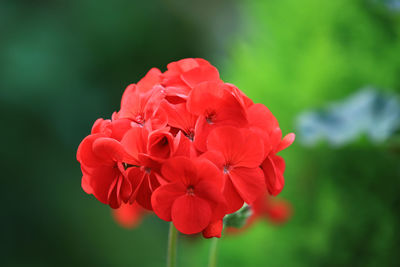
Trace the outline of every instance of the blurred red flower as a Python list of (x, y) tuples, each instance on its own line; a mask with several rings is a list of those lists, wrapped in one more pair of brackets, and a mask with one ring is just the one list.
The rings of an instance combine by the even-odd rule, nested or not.
[(147, 212), (147, 211), (138, 204), (135, 202), (132, 204), (123, 204), (117, 209), (112, 209), (112, 213), (113, 217), (117, 223), (121, 226), (125, 228), (133, 228), (137, 227), (140, 223), (143, 217)]

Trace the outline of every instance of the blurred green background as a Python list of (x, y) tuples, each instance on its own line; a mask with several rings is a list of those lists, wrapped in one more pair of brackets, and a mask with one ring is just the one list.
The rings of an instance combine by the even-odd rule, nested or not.
[[(80, 185), (81, 173), (75, 154), (79, 143), (89, 133), (93, 122), (100, 117), (107, 118), (117, 109), (124, 88), (130, 83), (138, 81), (151, 67), (165, 68), (167, 63), (187, 57), (203, 57), (219, 68), (223, 80), (235, 84), (253, 99), (268, 106), (278, 119), (284, 133), (297, 132), (296, 117), (303, 111), (324, 106), (329, 102), (343, 99), (367, 85), (395, 94), (400, 92), (400, 0), (337, 0), (333, 1), (301, 0), (203, 1), (163, 0), (156, 1), (56, 0), (25, 1), (3, 0), (0, 4), (0, 85), (2, 201), (0, 260), (3, 266), (26, 265), (49, 266), (164, 266), (168, 224), (152, 216), (146, 217), (140, 227), (134, 230), (121, 229), (112, 219), (109, 208), (84, 193)], [(400, 240), (400, 163), (398, 136), (393, 136), (379, 145), (361, 137), (358, 141), (339, 147), (332, 147), (324, 142), (312, 147), (303, 146), (299, 140), (282, 154), (287, 164), (285, 189), (281, 195), (293, 203), (294, 217), (280, 228), (261, 221), (241, 235), (225, 236), (219, 243), (218, 266), (396, 266), (399, 260)], [(209, 241), (181, 238), (179, 245), (179, 266), (206, 266)]]

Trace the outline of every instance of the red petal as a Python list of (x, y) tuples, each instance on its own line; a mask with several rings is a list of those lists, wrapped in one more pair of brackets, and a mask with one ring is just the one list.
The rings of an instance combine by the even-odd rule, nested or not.
[(255, 168), (250, 168), (238, 167), (232, 169), (229, 174), (233, 184), (244, 201), (249, 204), (256, 200), (260, 196), (264, 194), (266, 190), (264, 175), (262, 171), (259, 167)]
[(217, 182), (215, 185), (212, 181), (203, 180), (197, 184), (194, 188), (194, 194), (202, 199), (207, 200), (212, 210), (212, 220), (216, 220), (221, 219), (226, 215), (227, 205), (221, 191), (221, 186), (219, 186)]
[(178, 104), (174, 105), (170, 104), (166, 101), (163, 101), (161, 104), (162, 109), (164, 110), (167, 115), (168, 119), (168, 124), (173, 127), (177, 128), (185, 132), (187, 135), (190, 134), (190, 131), (194, 132), (195, 125), (198, 117), (188, 112), (186, 108), (186, 103)]
[(93, 190), (90, 185), (89, 182), (90, 177), (87, 175), (83, 175), (81, 182), (82, 189), (88, 194), (93, 194)]
[(221, 170), (217, 168), (217, 166), (209, 160), (205, 158), (199, 158), (194, 160), (193, 160), (196, 166), (198, 180), (203, 182), (207, 182), (212, 183), (213, 186), (217, 188), (222, 188), (223, 184), (223, 176)]
[(271, 158), (272, 159), (275, 166), (275, 168), (277, 172), (276, 180), (275, 189), (273, 193), (274, 196), (278, 195), (282, 190), (284, 186), (285, 182), (284, 180), (285, 162), (283, 158), (279, 156), (275, 155), (272, 155)]
[(110, 123), (109, 127), (111, 131), (111, 137), (116, 140), (120, 142), (126, 132), (133, 127), (131, 125), (131, 120), (127, 119), (116, 119), (118, 120), (114, 120)]
[(145, 153), (147, 152), (147, 148), (148, 132), (145, 128), (141, 127), (134, 127), (128, 131), (123, 138), (121, 142), (127, 153), (129, 153), (137, 162), (139, 157), (138, 153)]
[(226, 214), (232, 213), (238, 210), (243, 206), (244, 202), (241, 196), (240, 196), (229, 178), (227, 178), (226, 180), (225, 178), (225, 183), (223, 191), (223, 194), (225, 198), (227, 205), (227, 209)]
[(217, 127), (219, 125), (211, 124), (208, 123), (203, 115), (199, 116), (195, 126), (194, 144), (196, 148), (200, 151), (205, 152), (207, 149), (207, 140), (210, 132)]
[(204, 238), (210, 238), (215, 237), (220, 238), (222, 233), (223, 227), (223, 222), (222, 220), (219, 220), (212, 222), (208, 225), (206, 229), (204, 229), (202, 233)]
[(117, 168), (107, 167), (100, 167), (93, 170), (88, 180), (89, 184), (93, 191), (93, 195), (100, 201), (105, 204), (109, 204), (109, 192), (113, 189), (120, 174), (119, 170)]
[(222, 123), (226, 125), (229, 125), (241, 127), (246, 126), (248, 123), (247, 117), (247, 113), (244, 107), (240, 102), (229, 90), (225, 84), (224, 86), (223, 95), (220, 99), (219, 104), (218, 102), (216, 112), (217, 114), (216, 119), (216, 123)]
[(165, 162), (161, 170), (163, 177), (167, 180), (171, 182), (180, 181), (186, 185), (197, 184), (197, 171), (195, 166), (192, 160), (186, 157), (174, 157)]
[(219, 74), (218, 70), (213, 66), (209, 65), (210, 66), (203, 66), (198, 68), (194, 68), (186, 72), (181, 75), (182, 80), (189, 86), (192, 88), (196, 86), (198, 84), (202, 82), (209, 81), (220, 81)]
[(163, 220), (168, 221), (172, 221), (171, 212), (172, 206), (175, 200), (182, 195), (186, 194), (186, 187), (181, 183), (172, 183), (161, 186), (153, 192), (151, 199), (153, 209), (157, 216)]
[(270, 139), (271, 147), (276, 149), (281, 142), (282, 137), (282, 133), (280, 128), (278, 127), (274, 129), (273, 129), (270, 134)]
[(138, 189), (136, 193), (136, 201), (144, 208), (150, 210), (152, 210), (151, 198), (153, 193), (159, 186), (160, 185), (156, 177), (156, 176), (151, 173), (149, 174), (145, 173), (143, 180)]
[(205, 229), (210, 222), (211, 216), (211, 209), (208, 203), (204, 200), (198, 197), (187, 195), (183, 195), (175, 200), (172, 207), (172, 220), (176, 228), (181, 232), (185, 234), (193, 234), (198, 233)]
[(272, 155), (274, 156), (270, 156), (265, 159), (261, 166), (263, 170), (267, 187), (268, 191), (270, 194), (275, 196), (279, 194), (283, 188), (284, 184), (284, 180), (283, 173), (285, 166), (283, 159), (281, 157)]
[(278, 146), (276, 150), (278, 152), (285, 149), (291, 145), (294, 142), (295, 138), (295, 134), (293, 133), (289, 133), (282, 139)]
[(98, 118), (93, 125), (91, 130), (91, 134), (101, 133), (105, 134), (109, 134), (105, 132), (107, 125), (109, 125), (111, 122), (111, 120), (105, 120), (101, 118)]
[(156, 130), (150, 133), (148, 139), (148, 151), (150, 155), (159, 158), (169, 158), (173, 152), (174, 147), (172, 146), (174, 145), (173, 140), (173, 136), (168, 131), (164, 129), (159, 129), (161, 130)]
[(131, 167), (129, 168), (128, 168), (126, 173), (132, 187), (132, 193), (130, 201), (130, 203), (133, 203), (135, 201), (137, 192), (139, 188), (143, 181), (145, 173), (140, 168), (136, 167)]
[(174, 139), (174, 156), (186, 156), (190, 158), (196, 157), (197, 155), (196, 149), (195, 149), (192, 141), (191, 141), (185, 136), (183, 134), (180, 130)]
[(120, 162), (125, 158), (129, 157), (129, 156), (125, 151), (120, 142), (116, 141), (116, 140), (111, 138), (101, 137), (102, 138), (97, 138), (93, 143), (93, 153), (97, 156), (102, 159), (102, 164), (106, 164), (106, 163), (111, 166), (115, 166), (115, 162)]
[(166, 95), (165, 99), (169, 101), (168, 102), (175, 104), (184, 103), (186, 103), (186, 99), (188, 98), (188, 94), (190, 93), (190, 88), (186, 87), (171, 86), (167, 86), (165, 89), (165, 95)]
[(188, 71), (194, 68), (199, 67), (199, 64), (195, 59), (191, 58), (187, 58), (174, 62), (172, 62), (167, 65), (167, 69), (172, 71), (183, 72)]
[(89, 167), (96, 167), (100, 165), (101, 165), (102, 159), (97, 156), (93, 153), (93, 144), (96, 139), (100, 137), (104, 137), (104, 135), (102, 134), (93, 134), (84, 138), (82, 142), (80, 144), (77, 151), (77, 159), (80, 163)]
[(290, 203), (282, 200), (277, 200), (275, 201), (271, 201), (268, 208), (267, 212), (267, 216), (269, 220), (273, 223), (277, 224), (281, 224), (287, 222), (288, 220), (292, 215), (292, 208)]
[(279, 126), (278, 122), (274, 116), (269, 109), (265, 106), (261, 104), (254, 104), (248, 109), (248, 113), (249, 123), (251, 126), (255, 126), (262, 129), (268, 134), (274, 129)]
[(133, 190), (132, 184), (131, 184), (129, 179), (126, 178), (121, 175), (122, 179), (122, 182), (119, 191), (119, 197), (124, 203), (128, 202), (132, 194), (134, 189)]
[(156, 68), (152, 68), (137, 84), (137, 88), (138, 87), (140, 91), (144, 92), (148, 91), (153, 88), (153, 86), (161, 82), (161, 76), (162, 74), (160, 70)]
[(227, 163), (233, 166), (241, 166), (253, 168), (260, 165), (264, 157), (263, 143), (258, 135), (248, 130), (235, 128), (230, 126), (226, 126), (222, 127), (218, 127), (211, 132), (208, 138), (207, 148), (211, 151), (218, 151), (223, 154), (226, 162)]
[(224, 157), (221, 152), (215, 151), (208, 151), (202, 154), (201, 154), (200, 158), (205, 158), (209, 160), (214, 163), (215, 166), (222, 172), (224, 168), (225, 161)]
[(241, 104), (231, 92), (229, 86), (221, 82), (204, 82), (197, 85), (190, 93), (187, 102), (187, 107), (189, 111), (196, 115), (209, 116), (211, 112), (214, 118), (212, 122), (238, 126), (245, 125), (247, 124), (247, 117), (246, 112)]
[(114, 218), (122, 227), (129, 228), (133, 228), (137, 226), (140, 223), (142, 215), (144, 210), (136, 203), (132, 203), (134, 204), (123, 204), (117, 209), (113, 209), (112, 212)]

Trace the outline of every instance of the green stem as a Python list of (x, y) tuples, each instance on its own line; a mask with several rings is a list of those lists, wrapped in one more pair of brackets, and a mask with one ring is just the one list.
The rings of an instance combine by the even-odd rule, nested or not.
[(174, 267), (176, 266), (176, 262), (177, 238), (178, 234), (177, 230), (174, 226), (172, 222), (170, 223), (168, 240), (167, 261), (167, 267)]
[(217, 265), (217, 247), (219, 238), (214, 237), (211, 241), (209, 255), (209, 260), (208, 267), (216, 267)]

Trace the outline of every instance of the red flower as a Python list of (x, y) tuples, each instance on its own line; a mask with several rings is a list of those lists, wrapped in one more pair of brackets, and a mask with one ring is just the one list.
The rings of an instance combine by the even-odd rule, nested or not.
[(98, 120), (94, 125), (91, 135), (87, 136), (81, 143), (78, 149), (77, 158), (81, 165), (83, 175), (82, 180), (82, 187), (88, 194), (92, 194), (101, 202), (109, 205), (113, 208), (119, 207), (122, 202), (127, 202), (132, 194), (132, 186), (131, 182), (127, 176), (125, 170), (123, 163), (123, 159), (129, 159), (129, 155), (125, 151), (123, 147), (118, 140), (123, 135), (123, 131), (129, 128), (130, 122), (125, 120), (110, 121)]
[(189, 58), (170, 63), (167, 66), (167, 71), (163, 75), (163, 80), (161, 84), (165, 87), (165, 91), (168, 99), (171, 103), (179, 103), (186, 100), (191, 90), (198, 84), (202, 82), (209, 81), (220, 81), (218, 70), (207, 61), (203, 59), (198, 59)]
[(292, 213), (292, 207), (290, 203), (285, 200), (281, 199), (277, 199), (272, 197), (266, 194), (256, 200), (251, 206), (253, 213), (249, 222), (250, 223), (255, 220), (259, 218), (266, 218), (270, 222), (274, 224), (280, 224), (284, 223), (291, 217)]
[(143, 216), (146, 212), (146, 210), (144, 209), (139, 205), (135, 202), (132, 204), (123, 204), (117, 209), (112, 209), (112, 214), (116, 222), (121, 226), (125, 228), (134, 228), (138, 226), (141, 221)]
[[(162, 219), (173, 222), (180, 232), (191, 234), (202, 232), (204, 237), (220, 237), (222, 228), (222, 220), (226, 214), (235, 212), (245, 203), (251, 204), (258, 198), (268, 192), (273, 195), (279, 194), (284, 185), (285, 162), (277, 153), (290, 145), (294, 139), (294, 134), (289, 134), (282, 139), (282, 134), (277, 120), (265, 106), (256, 104), (235, 86), (222, 81), (216, 68), (204, 59), (184, 59), (167, 65), (168, 70), (163, 73), (154, 67), (138, 83), (129, 85), (122, 96), (120, 111), (112, 113), (112, 120), (99, 119), (94, 123), (91, 134), (82, 141), (78, 149), (77, 158), (81, 165), (82, 175), (82, 187), (88, 194), (92, 194), (101, 202), (117, 208), (125, 203), (139, 205), (146, 210), (153, 210)], [(123, 211), (128, 205), (115, 213), (124, 215)]]
[(288, 147), (293, 143), (295, 136), (293, 133), (288, 134), (282, 140), (282, 133), (279, 127), (278, 122), (268, 108), (261, 104), (253, 104), (248, 110), (249, 120), (249, 124), (253, 132), (256, 132), (264, 141), (264, 145), (265, 157), (261, 167), (263, 169), (267, 186), (268, 192), (275, 196), (281, 192), (284, 186), (284, 177), (285, 163), (282, 157), (275, 155), (280, 151)]
[(135, 190), (130, 200), (132, 202), (136, 200), (140, 205), (149, 210), (152, 210), (151, 203), (151, 194), (160, 184), (160, 180), (157, 174), (160, 173), (161, 163), (164, 159), (169, 157), (172, 152), (173, 146), (173, 137), (168, 131), (168, 129), (161, 129), (150, 133), (145, 127), (134, 127), (127, 132), (121, 142), (129, 155), (134, 161), (125, 160), (128, 164), (134, 165), (127, 170), (127, 174), (131, 181)]
[(204, 159), (191, 159), (183, 157), (176, 157), (166, 162), (162, 169), (163, 176), (169, 183), (161, 186), (152, 194), (152, 203), (154, 211), (161, 219), (168, 221), (172, 221), (177, 229), (181, 232), (187, 234), (193, 234), (203, 231), (209, 224), (218, 220), (222, 219), (225, 214), (225, 202), (222, 196), (220, 189), (222, 185), (222, 176), (216, 167), (210, 162)]
[(126, 118), (131, 120), (137, 124), (141, 126), (146, 124), (150, 124), (154, 128), (164, 127), (166, 124), (166, 116), (161, 112), (159, 112), (159, 106), (161, 102), (165, 96), (162, 86), (158, 85), (151, 88), (145, 91), (141, 91), (139, 85), (131, 84), (126, 89), (122, 97), (121, 104), (121, 108), (119, 112), (115, 115), (115, 118)]
[(209, 224), (203, 231), (202, 233), (204, 238), (210, 238), (215, 237), (220, 238), (222, 234), (223, 226), (223, 221), (222, 219), (220, 220), (214, 221)]
[(267, 209), (267, 213), (266, 215), (269, 221), (274, 224), (282, 224), (287, 222), (292, 215), (293, 214), (292, 207), (290, 203), (284, 200), (271, 200), (269, 205)]
[(209, 133), (214, 129), (220, 126), (228, 125), (240, 127), (245, 127), (247, 124), (247, 120), (246, 111), (242, 105), (238, 100), (231, 92), (231, 87), (221, 82), (204, 82), (197, 85), (190, 93), (187, 103), (187, 107), (188, 111), (198, 116), (199, 116), (195, 129), (195, 136), (194, 143), (197, 149), (204, 152), (207, 148), (206, 143)]
[(224, 126), (216, 129), (210, 133), (207, 144), (208, 152), (204, 153), (203, 157), (207, 158), (216, 164), (220, 168), (220, 172), (224, 175), (224, 183), (223, 192), (228, 204), (228, 208), (227, 213), (231, 213), (242, 207), (243, 202), (252, 203), (258, 197), (264, 193), (266, 188), (264, 176), (262, 171), (259, 167), (264, 157), (264, 153), (262, 140), (254, 133), (246, 129), (239, 129), (229, 126)]
[(292, 209), (292, 205), (287, 201), (282, 199), (277, 199), (272, 197), (268, 194), (264, 194), (255, 201), (250, 205), (251, 209), (251, 216), (247, 220), (246, 224), (241, 228), (228, 227), (227, 232), (231, 234), (240, 233), (250, 228), (253, 224), (259, 220), (263, 219), (274, 225), (281, 225), (285, 223), (289, 220), (293, 213)]
[(184, 135), (192, 141), (194, 140), (195, 136), (195, 129), (196, 123), (199, 117), (189, 112), (186, 107), (186, 103), (175, 104), (175, 105), (171, 104), (166, 101), (162, 101), (161, 106), (162, 110), (166, 113), (168, 121), (168, 125), (177, 129), (178, 130), (182, 131)]

